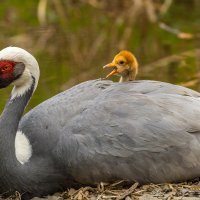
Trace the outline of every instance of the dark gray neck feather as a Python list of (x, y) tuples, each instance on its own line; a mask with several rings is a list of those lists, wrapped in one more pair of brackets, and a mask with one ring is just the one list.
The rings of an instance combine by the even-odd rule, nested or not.
[(31, 87), (22, 95), (14, 98), (10, 98), (7, 103), (0, 117), (0, 176), (8, 172), (11, 172), (11, 170), (16, 169), (17, 165), (20, 165), (16, 158), (15, 151), (15, 139), (16, 133), (18, 129), (19, 122), (23, 114), (25, 108), (28, 102), (31, 97), (34, 90), (35, 80), (32, 76), (33, 80)]
[(23, 166), (17, 159), (15, 153), (15, 140), (16, 134), (20, 120), (23, 114), (25, 108), (34, 90), (35, 81), (33, 78), (33, 82), (30, 88), (21, 96), (12, 99), (12, 98), (9, 99), (1, 116), (0, 117), (0, 200), (2, 192), (5, 196), (8, 196), (16, 191), (17, 191), (23, 194), (24, 199), (31, 199), (31, 197), (43, 194), (48, 194), (53, 191), (57, 191), (61, 189), (62, 183), (65, 187), (67, 181), (66, 177), (57, 172), (51, 160), (47, 159), (37, 159), (33, 161), (26, 162)]

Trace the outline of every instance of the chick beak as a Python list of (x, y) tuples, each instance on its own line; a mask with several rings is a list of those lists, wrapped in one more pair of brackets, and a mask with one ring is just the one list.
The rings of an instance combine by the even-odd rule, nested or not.
[(103, 65), (103, 69), (108, 68), (114, 68), (114, 70), (109, 73), (106, 77), (107, 78), (113, 75), (118, 74), (117, 67), (112, 63), (110, 63), (108, 64), (104, 66)]

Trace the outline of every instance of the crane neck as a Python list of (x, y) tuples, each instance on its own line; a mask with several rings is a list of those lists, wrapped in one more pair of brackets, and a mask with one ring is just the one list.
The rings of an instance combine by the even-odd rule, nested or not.
[(11, 96), (9, 100), (8, 100), (4, 109), (0, 117), (0, 164), (1, 162), (0, 169), (0, 174), (5, 173), (5, 170), (11, 171), (9, 170), (11, 167), (15, 167), (20, 164), (18, 160), (16, 159), (15, 150), (15, 143), (16, 131), (17, 133), (19, 123), (22, 116), (25, 108), (34, 91), (35, 81), (34, 77), (32, 77), (32, 83), (23, 94), (14, 98)]

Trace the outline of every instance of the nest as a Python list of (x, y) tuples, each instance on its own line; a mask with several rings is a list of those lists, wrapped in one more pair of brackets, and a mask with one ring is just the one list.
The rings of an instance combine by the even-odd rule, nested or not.
[[(49, 196), (45, 198), (38, 198), (36, 197), (31, 200), (41, 200), (45, 199), (52, 200), (124, 200), (181, 200), (196, 200), (200, 199), (200, 183), (199, 179), (193, 181), (175, 184), (166, 183), (164, 184), (152, 184), (144, 185), (140, 186), (138, 182), (130, 185), (130, 183), (125, 181), (119, 181), (112, 184), (108, 184), (102, 182), (95, 187), (91, 187), (89, 186), (80, 188), (76, 190), (72, 188), (62, 193), (57, 193), (52, 196)], [(6, 199), (8, 200), (21, 200), (21, 196), (18, 192), (13, 196)]]
[(185, 197), (200, 197), (200, 182), (196, 181), (186, 182), (178, 184), (151, 184), (140, 186), (137, 182), (128, 187), (125, 183), (125, 181), (120, 181), (109, 185), (110, 184), (100, 183), (96, 188), (90, 187), (85, 187), (78, 190), (71, 189), (61, 194), (61, 199), (78, 200), (124, 200), (122, 199), (128, 200), (135, 199), (133, 200), (147, 199), (145, 200), (156, 199), (164, 199), (168, 200), (175, 199), (175, 197), (179, 197), (179, 199)]

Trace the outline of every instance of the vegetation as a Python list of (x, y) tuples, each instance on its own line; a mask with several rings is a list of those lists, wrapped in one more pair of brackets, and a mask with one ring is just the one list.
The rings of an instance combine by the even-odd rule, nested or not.
[[(32, 1), (2, 0), (0, 10), (0, 25), (1, 29), (0, 40), (0, 47), (1, 49), (7, 46), (14, 45), (27, 49), (35, 55), (40, 65), (41, 71), (41, 76), (38, 88), (28, 108), (29, 109), (57, 93), (85, 80), (94, 79), (105, 76), (102, 67), (105, 64), (120, 50), (127, 49), (134, 52), (140, 63), (140, 70), (138, 79), (152, 79), (166, 81), (178, 84), (184, 84), (193, 88), (198, 89), (198, 80), (200, 64), (199, 38), (200, 10), (200, 2), (196, 0), (189, 1), (185, 0), (180, 1), (176, 0), (113, 0), (44, 0)], [(11, 88), (1, 91), (0, 111), (2, 111), (11, 89)]]
[[(8, 0), (1, 0), (0, 13), (0, 49), (9, 46), (18, 46), (24, 48), (32, 53), (37, 59), (40, 65), (41, 73), (41, 77), (37, 90), (28, 106), (28, 110), (57, 93), (81, 82), (87, 80), (106, 76), (101, 67), (112, 59), (115, 54), (124, 49), (134, 52), (140, 64), (139, 76), (136, 79), (151, 79), (169, 82), (186, 86), (200, 91), (200, 84), (199, 80), (200, 74), (200, 0), (194, 0), (93, 0), (40, 0), (30, 1)], [(73, 199), (94, 199), (98, 197), (98, 199), (108, 199), (112, 197), (116, 199), (131, 199), (144, 195), (150, 195), (146, 199), (156, 195), (159, 198), (171, 199), (186, 196), (199, 196), (199, 188), (200, 182), (198, 181), (180, 184), (152, 185), (147, 185), (139, 187), (136, 184), (129, 188), (115, 188), (116, 185), (101, 185), (96, 188), (87, 187), (76, 190), (71, 189), (58, 195), (64, 198)], [(1, 113), (12, 88), (11, 87), (0, 91), (0, 111)], [(20, 198), (20, 194), (16, 193)]]

